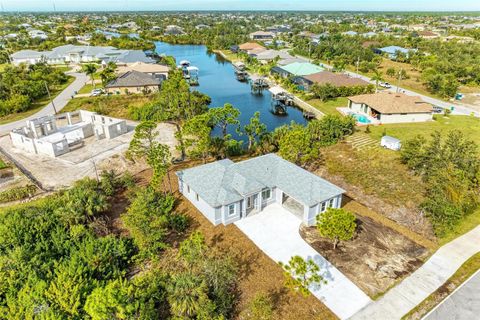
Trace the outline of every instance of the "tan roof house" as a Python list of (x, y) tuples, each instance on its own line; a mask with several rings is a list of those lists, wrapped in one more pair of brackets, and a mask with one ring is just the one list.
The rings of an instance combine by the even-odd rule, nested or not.
[(248, 42), (238, 46), (238, 48), (241, 52), (242, 51), (249, 53), (253, 50), (257, 50), (254, 52), (261, 52), (267, 50), (265, 47), (255, 42)]
[(122, 74), (126, 73), (130, 71), (137, 71), (143, 73), (148, 74), (156, 78), (167, 79), (168, 77), (169, 67), (164, 65), (156, 64), (152, 64), (141, 62), (137, 62), (133, 63), (129, 63), (124, 66), (119, 66), (117, 70), (117, 74)]
[(113, 94), (130, 94), (145, 93), (143, 94), (159, 91), (162, 80), (151, 75), (137, 71), (128, 71), (109, 83), (105, 87), (105, 92)]
[(348, 107), (352, 113), (364, 115), (374, 119), (376, 123), (395, 123), (422, 122), (432, 120), (433, 112), (433, 106), (417, 96), (411, 96), (401, 93), (396, 93), (387, 91), (371, 94), (367, 94), (350, 97), (348, 98), (349, 102)]
[(336, 87), (368, 86), (370, 83), (366, 81), (359, 78), (354, 78), (348, 75), (340, 73), (335, 73), (327, 71), (320, 72), (295, 78), (294, 81), (297, 84), (303, 87), (303, 89), (308, 90), (313, 84), (322, 85), (330, 84)]

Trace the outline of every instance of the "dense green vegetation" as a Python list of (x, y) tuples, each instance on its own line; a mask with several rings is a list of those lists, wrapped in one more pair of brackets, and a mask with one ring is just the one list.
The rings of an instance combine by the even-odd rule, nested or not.
[[(29, 197), (33, 196), (37, 190), (37, 187), (33, 185), (26, 185), (28, 186), (17, 187), (13, 188), (3, 191), (0, 192), (0, 203), (2, 203), (19, 200)], [(1, 168), (1, 163), (0, 165), (0, 170)]]
[(47, 95), (47, 89), (52, 90), (57, 86), (68, 82), (68, 77), (60, 70), (45, 64), (40, 64), (28, 66), (22, 65), (17, 67), (13, 66), (7, 66), (4, 71), (0, 74), (0, 116), (5, 116), (14, 113), (24, 112), (31, 108), (33, 102)]
[(401, 153), (401, 160), (411, 169), (423, 177), (426, 182), (426, 199), (421, 205), (429, 215), (436, 233), (441, 235), (450, 230), (465, 217), (473, 213), (479, 205), (480, 197), (478, 182), (478, 177), (480, 173), (480, 158), (477, 145), (472, 141), (468, 139), (459, 131), (451, 131), (444, 135), (436, 131), (429, 140), (422, 136), (417, 136), (404, 144)]
[(163, 251), (170, 246), (166, 237), (185, 231), (187, 224), (178, 223), (179, 215), (174, 213), (174, 200), (171, 196), (160, 193), (148, 186), (131, 193), (131, 205), (123, 217), (128, 236), (117, 236), (108, 226), (107, 213), (116, 194), (133, 185), (130, 176), (118, 177), (111, 173), (103, 173), (99, 182), (89, 179), (80, 180), (70, 189), (38, 201), (4, 210), (0, 214), (0, 317), (10, 319), (48, 318), (91, 319), (162, 319), (171, 318), (194, 319), (224, 319), (233, 313), (237, 265), (228, 255), (219, 255), (212, 250), (208, 250), (202, 235), (197, 232), (181, 243), (178, 257), (167, 260), (168, 266), (162, 269), (145, 267), (160, 258)]

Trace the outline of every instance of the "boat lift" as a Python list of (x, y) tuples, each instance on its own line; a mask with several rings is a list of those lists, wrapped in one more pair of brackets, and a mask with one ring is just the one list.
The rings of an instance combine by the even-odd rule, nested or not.
[(294, 106), (294, 96), (283, 89), (279, 86), (275, 86), (268, 89), (272, 96), (271, 105), (271, 110), (273, 114), (280, 115), (287, 115), (287, 106)]

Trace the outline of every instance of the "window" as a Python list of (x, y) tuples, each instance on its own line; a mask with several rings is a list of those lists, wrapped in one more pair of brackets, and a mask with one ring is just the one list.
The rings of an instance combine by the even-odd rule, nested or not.
[(326, 209), (326, 202), (322, 202), (321, 207), (321, 212), (324, 212)]
[(228, 215), (231, 216), (235, 215), (235, 206), (236, 205), (232, 204), (228, 206)]
[(270, 199), (271, 197), (271, 189), (267, 189), (269, 188), (265, 189), (262, 192), (262, 199)]
[(199, 196), (197, 192), (196, 195), (196, 201), (199, 201)]
[(329, 200), (329, 204), (328, 205), (329, 207), (333, 207), (334, 205), (334, 199), (333, 198)]

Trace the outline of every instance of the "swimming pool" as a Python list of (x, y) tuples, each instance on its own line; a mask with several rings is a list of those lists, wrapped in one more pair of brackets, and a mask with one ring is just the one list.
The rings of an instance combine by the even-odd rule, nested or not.
[(360, 123), (367, 124), (371, 123), (371, 119), (370, 121), (367, 116), (360, 114), (355, 113), (351, 113), (352, 116)]

